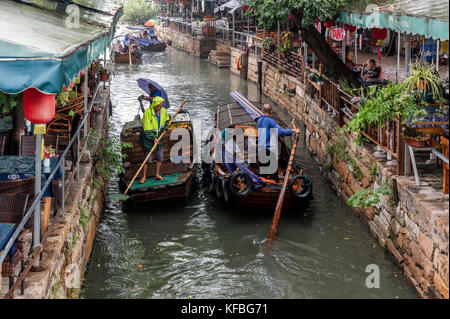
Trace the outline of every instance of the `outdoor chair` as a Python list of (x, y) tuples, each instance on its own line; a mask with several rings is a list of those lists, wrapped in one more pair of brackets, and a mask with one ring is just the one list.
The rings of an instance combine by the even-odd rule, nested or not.
[[(21, 142), (20, 155), (23, 156), (33, 156), (35, 155), (36, 143), (36, 138), (37, 137), (33, 136), (22, 135), (21, 138)], [(59, 136), (57, 135), (49, 134), (45, 134), (44, 136), (43, 134), (44, 144), (46, 146), (50, 146), (51, 144), (54, 149), (55, 149), (57, 154), (58, 154), (59, 146)]]
[[(10, 194), (0, 193), (0, 223), (6, 223), (15, 224), (16, 228), (20, 224), (27, 211), (30, 201), (28, 194)], [(2, 264), (2, 268), (1, 273), (2, 277), (9, 277), (9, 288), (11, 289), (14, 284), (15, 278), (15, 270), (20, 261), (21, 268), (20, 273), (24, 271), (25, 265), (24, 240), (25, 235), (31, 231), (32, 231), (32, 223), (27, 222), (24, 228), (19, 235), (16, 242), (12, 247)], [(24, 293), (24, 283), (22, 280), (21, 292)], [(33, 221), (33, 217), (31, 215), (29, 220)]]
[[(449, 164), (443, 162), (443, 193), (448, 195), (449, 191)], [(441, 136), (442, 152), (442, 153), (445, 157), (449, 158), (449, 140), (448, 135), (446, 136)]]

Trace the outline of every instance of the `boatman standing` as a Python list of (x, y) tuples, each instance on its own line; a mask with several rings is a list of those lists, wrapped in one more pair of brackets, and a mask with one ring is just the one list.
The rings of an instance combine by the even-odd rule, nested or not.
[[(162, 133), (163, 131), (168, 129), (168, 122), (170, 121), (170, 117), (163, 105), (165, 100), (159, 96), (153, 98), (150, 107), (145, 110), (142, 120), (143, 132), (141, 135), (141, 144), (144, 150), (144, 159), (155, 144), (157, 139)], [(142, 184), (146, 182), (147, 170), (148, 164), (151, 163), (152, 159), (156, 157), (156, 170), (155, 179), (162, 180), (163, 178), (160, 174), (160, 170), (163, 159), (163, 141), (161, 139), (156, 148), (149, 157), (143, 169), (143, 174), (139, 183)]]
[(293, 132), (299, 134), (299, 129), (293, 125), (294, 129), (282, 129), (275, 121), (272, 117), (272, 108), (270, 104), (264, 104), (262, 111), (265, 114), (259, 118), (257, 122), (258, 134), (258, 160), (260, 164), (260, 175), (278, 182), (278, 136), (291, 136)]

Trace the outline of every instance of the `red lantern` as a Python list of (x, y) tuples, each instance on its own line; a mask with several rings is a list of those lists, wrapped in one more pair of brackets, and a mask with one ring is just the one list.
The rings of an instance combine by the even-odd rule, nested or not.
[(381, 29), (377, 28), (373, 28), (372, 31), (372, 38), (376, 40), (384, 40), (387, 36), (387, 29), (385, 28)]
[(52, 120), (55, 114), (55, 95), (42, 93), (34, 88), (30, 88), (25, 90), (23, 94), (24, 114), (26, 119), (35, 124), (35, 134), (45, 134), (46, 128), (45, 124)]
[(325, 23), (324, 21), (324, 25), (326, 28), (330, 28), (334, 26), (334, 22), (332, 21), (326, 21)]
[(356, 31), (356, 26), (345, 24), (344, 25), (344, 30), (349, 31), (352, 33)]

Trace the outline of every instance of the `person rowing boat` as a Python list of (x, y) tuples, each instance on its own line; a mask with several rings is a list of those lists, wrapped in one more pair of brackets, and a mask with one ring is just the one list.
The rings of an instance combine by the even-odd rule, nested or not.
[[(277, 146), (278, 136), (291, 136), (293, 132), (299, 134), (299, 129), (295, 127), (295, 123), (292, 129), (282, 129), (275, 121), (272, 117), (272, 108), (270, 104), (264, 104), (262, 110), (264, 114), (257, 120), (258, 136), (258, 158), (260, 165), (260, 174), (264, 177), (278, 181), (278, 148)], [(272, 130), (276, 130), (276, 136), (271, 136)]]
[[(152, 100), (150, 107), (145, 110), (142, 120), (143, 131), (140, 141), (144, 151), (144, 159), (146, 158), (148, 153), (152, 148), (163, 131), (168, 129), (167, 123), (169, 122), (171, 117), (163, 106), (165, 100), (159, 96), (155, 96)], [(156, 157), (156, 168), (155, 179), (159, 180), (163, 180), (163, 178), (160, 174), (161, 163), (163, 162), (163, 140), (161, 139), (153, 153), (148, 157), (147, 162), (143, 168), (143, 172), (142, 177), (139, 182), (141, 184), (145, 183), (147, 175), (147, 168), (149, 163)], [(141, 106), (143, 110), (142, 103)]]

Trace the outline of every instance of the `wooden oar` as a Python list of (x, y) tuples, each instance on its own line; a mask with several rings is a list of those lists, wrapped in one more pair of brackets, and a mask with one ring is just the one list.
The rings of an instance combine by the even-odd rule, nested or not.
[[(168, 44), (165, 40), (162, 40), (165, 44), (171, 53), (173, 53), (173, 50)], [(160, 38), (161, 40), (162, 38), (156, 30), (155, 28), (154, 31)]]
[(130, 44), (129, 49), (129, 64), (131, 67), (132, 63), (131, 54), (133, 44)]
[(274, 240), (277, 234), (278, 230), (279, 221), (283, 204), (285, 194), (293, 164), (295, 152), (299, 138), (299, 134), (296, 134), (296, 137), (291, 152), (283, 183), (282, 189), (279, 196), (274, 215), (267, 241), (268, 245), (272, 240)]
[[(127, 193), (136, 178), (145, 164), (146, 164), (147, 160), (152, 153), (154, 151), (162, 137), (165, 135), (166, 131), (162, 131), (164, 132), (159, 136), (154, 145), (144, 160), (125, 191), (124, 194), (120, 195), (121, 194), (115, 194), (116, 196), (112, 195), (111, 197), (113, 197), (119, 200), (124, 200), (128, 199)], [(187, 100), (186, 98), (179, 107), (171, 119), (168, 124), (168, 128), (172, 122), (180, 111), (183, 106)]]

